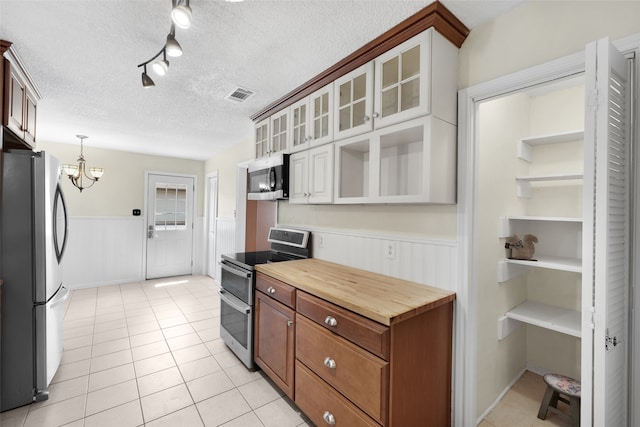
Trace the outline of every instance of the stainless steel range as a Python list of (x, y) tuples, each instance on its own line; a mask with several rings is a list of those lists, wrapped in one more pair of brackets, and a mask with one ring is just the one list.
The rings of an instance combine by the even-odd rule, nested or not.
[(268, 240), (271, 244), (271, 250), (265, 251), (228, 254), (223, 254), (221, 262), (222, 267), (220, 296), (221, 302), (221, 323), (220, 336), (227, 345), (248, 368), (256, 369), (253, 359), (253, 319), (255, 284), (255, 265), (260, 264), (310, 258), (310, 232), (306, 231), (273, 227), (269, 232)]

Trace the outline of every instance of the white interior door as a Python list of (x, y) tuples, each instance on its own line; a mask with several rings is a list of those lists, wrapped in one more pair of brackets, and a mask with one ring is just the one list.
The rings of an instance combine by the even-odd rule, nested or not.
[(216, 235), (217, 225), (216, 221), (217, 213), (217, 202), (218, 198), (217, 194), (218, 184), (218, 180), (217, 173), (208, 175), (207, 180), (207, 241), (207, 274), (211, 277), (215, 279), (217, 278), (217, 261), (218, 257), (216, 249)]
[(605, 38), (586, 46), (586, 85), (585, 154), (584, 235), (594, 237), (585, 241), (583, 247), (583, 302), (582, 369), (582, 426), (627, 426), (628, 396), (628, 374), (629, 264), (630, 233), (629, 229), (630, 183), (629, 162), (630, 131), (629, 118), (630, 100), (629, 63)]
[(147, 178), (147, 240), (146, 275), (147, 279), (192, 274), (194, 187), (194, 177), (157, 174), (148, 173)]

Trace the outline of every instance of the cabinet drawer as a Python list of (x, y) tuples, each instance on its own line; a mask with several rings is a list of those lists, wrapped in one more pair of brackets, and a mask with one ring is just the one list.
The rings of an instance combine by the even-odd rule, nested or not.
[(374, 419), (382, 424), (386, 424), (388, 398), (389, 364), (361, 348), (331, 332), (314, 322), (296, 313), (296, 358)]
[(295, 287), (280, 281), (269, 276), (258, 273), (256, 280), (256, 288), (276, 300), (281, 302), (291, 308), (295, 308), (295, 300), (296, 298)]
[(390, 334), (387, 326), (378, 323), (304, 292), (299, 291), (297, 297), (297, 307), (296, 311), (313, 320), (327, 329), (353, 342), (376, 355), (388, 361), (390, 344), (389, 338)]
[(374, 421), (302, 364), (296, 360), (296, 368), (295, 403), (310, 419), (317, 426), (334, 425), (338, 427), (381, 427)]

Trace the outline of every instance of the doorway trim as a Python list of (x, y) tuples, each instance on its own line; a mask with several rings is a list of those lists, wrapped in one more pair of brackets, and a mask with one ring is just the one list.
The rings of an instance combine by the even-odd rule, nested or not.
[[(205, 186), (204, 205), (205, 209), (204, 234), (204, 242), (206, 246), (206, 258), (204, 261), (204, 274), (210, 277), (209, 265), (209, 261), (212, 255), (216, 255), (217, 251), (217, 222), (218, 200), (218, 171), (217, 170), (207, 174), (205, 178)], [(211, 188), (211, 184), (210, 183), (212, 178), (215, 178), (215, 187), (216, 185), (215, 194), (216, 199), (215, 202), (215, 211), (213, 214), (213, 218), (211, 218), (210, 212), (212, 205), (212, 201), (210, 200)], [(213, 246), (214, 246), (213, 254), (209, 253), (209, 243), (208, 241), (209, 237), (208, 233), (211, 226), (210, 221), (213, 220), (213, 228), (215, 229)], [(214, 280), (220, 281), (216, 273)]]
[[(144, 174), (144, 191), (143, 195), (144, 201), (143, 205), (144, 209), (142, 213), (144, 216), (144, 225), (142, 230), (143, 238), (143, 277), (146, 281), (147, 273), (147, 244), (148, 216), (148, 185), (149, 175), (160, 175), (192, 178), (194, 183), (193, 194), (192, 218), (191, 219), (193, 226), (192, 232), (195, 231), (195, 222), (197, 205), (197, 196), (198, 177), (194, 174), (190, 174), (161, 171), (153, 171), (145, 170)], [(194, 256), (196, 252), (196, 239), (192, 237), (192, 272), (193, 274)]]
[(459, 265), (464, 266), (461, 270), (457, 296), (458, 304), (456, 315), (456, 349), (454, 363), (456, 367), (454, 382), (454, 417), (456, 426), (475, 426), (485, 417), (492, 407), (478, 417), (476, 413), (477, 393), (477, 313), (478, 303), (476, 274), (477, 268), (475, 255), (477, 235), (476, 223), (477, 209), (478, 149), (477, 112), (479, 103), (495, 97), (506, 95), (532, 86), (583, 73), (585, 68), (585, 60), (584, 51), (461, 90), (458, 95), (458, 142), (458, 212), (457, 235)]
[[(583, 50), (574, 54), (460, 90), (458, 94), (458, 223), (458, 257), (461, 268), (457, 297), (455, 356), (454, 399), (454, 418), (456, 426), (477, 425), (492, 408), (488, 408), (486, 412), (476, 418), (477, 385), (476, 381), (477, 371), (477, 331), (476, 324), (478, 299), (477, 292), (475, 251), (476, 233), (475, 222), (477, 206), (476, 202), (477, 190), (475, 183), (478, 179), (477, 160), (478, 155), (476, 114), (478, 103), (494, 97), (502, 96), (535, 85), (585, 72), (585, 54)], [(640, 33), (611, 42), (617, 49), (624, 53), (634, 51), (640, 56)], [(640, 402), (640, 368), (631, 364), (632, 379), (630, 389), (632, 402)], [(640, 316), (636, 315), (634, 324), (630, 334), (634, 346), (640, 349)], [(633, 421), (640, 419), (640, 411), (631, 403), (632, 412), (629, 419)], [(634, 248), (640, 247), (640, 230), (636, 225), (636, 233), (634, 237)], [(640, 292), (636, 291), (633, 296), (635, 307), (640, 307)], [(634, 127), (636, 144), (640, 130), (640, 120)], [(638, 272), (633, 272), (632, 285), (635, 289), (638, 279)], [(640, 87), (634, 87), (634, 97), (639, 98)], [(636, 67), (635, 82), (639, 81), (640, 67)], [(636, 152), (636, 165), (640, 165), (640, 153)], [(640, 218), (640, 212), (635, 211), (634, 220)], [(640, 251), (638, 251), (632, 259), (640, 259)], [(640, 197), (636, 202), (640, 207)], [(635, 178), (640, 182), (640, 175)]]

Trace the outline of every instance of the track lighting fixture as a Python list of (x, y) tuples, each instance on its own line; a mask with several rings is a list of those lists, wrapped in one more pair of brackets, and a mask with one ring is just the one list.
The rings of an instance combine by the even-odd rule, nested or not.
[(163, 59), (161, 60), (155, 61), (152, 65), (153, 70), (160, 76), (164, 76), (168, 72), (169, 62), (166, 58), (166, 49), (167, 48), (163, 49)]
[(154, 86), (155, 86), (155, 84), (152, 79), (148, 76), (146, 68), (146, 64), (143, 64), (144, 68), (142, 75), (142, 84), (144, 88), (148, 88)]
[(192, 13), (191, 9), (189, 5), (189, 0), (177, 0), (175, 3), (171, 13), (172, 21), (179, 27), (185, 29), (189, 28), (191, 24), (191, 17)]
[(183, 53), (182, 49), (180, 45), (175, 38), (175, 31), (173, 23), (171, 29), (171, 30), (167, 37), (166, 45), (165, 46), (166, 52), (169, 56), (174, 57), (180, 57)]
[[(142, 77), (142, 84), (145, 89), (156, 85), (147, 73), (147, 65), (151, 63), (155, 73), (160, 76), (164, 76), (168, 72), (169, 66), (169, 62), (166, 56), (175, 57), (180, 57), (183, 53), (182, 49), (175, 37), (175, 24), (182, 28), (188, 28), (191, 23), (191, 9), (189, 5), (189, 0), (172, 0), (172, 10), (171, 14), (172, 20), (169, 34), (167, 36), (165, 44), (158, 53), (148, 60), (138, 65), (138, 68), (143, 67)], [(163, 59), (158, 59), (161, 54)]]

